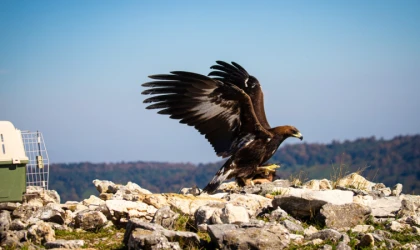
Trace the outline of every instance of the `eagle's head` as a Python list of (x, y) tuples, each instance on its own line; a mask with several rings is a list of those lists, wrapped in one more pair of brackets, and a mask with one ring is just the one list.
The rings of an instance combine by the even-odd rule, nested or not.
[(295, 137), (301, 140), (303, 140), (303, 136), (297, 128), (293, 126), (287, 125), (283, 126), (281, 126), (274, 128), (274, 132), (277, 134), (281, 136), (285, 139), (289, 137)]

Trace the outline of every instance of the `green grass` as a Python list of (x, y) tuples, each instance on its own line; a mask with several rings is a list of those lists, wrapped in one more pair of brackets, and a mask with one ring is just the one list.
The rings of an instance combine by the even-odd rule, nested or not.
[(125, 230), (123, 229), (117, 229), (114, 227), (109, 228), (97, 230), (98, 231), (73, 231), (73, 232), (58, 230), (55, 231), (56, 239), (71, 240), (84, 240), (85, 244), (82, 248), (91, 248), (107, 250), (120, 250), (127, 249), (123, 243), (123, 239)]

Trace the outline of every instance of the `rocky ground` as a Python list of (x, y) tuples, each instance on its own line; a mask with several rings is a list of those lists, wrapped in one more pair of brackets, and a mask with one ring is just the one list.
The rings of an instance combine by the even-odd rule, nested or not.
[(355, 173), (334, 182), (327, 180), (312, 180), (303, 184), (282, 180), (260, 184), (251, 187), (239, 188), (233, 183), (224, 183), (215, 195), (198, 194), (199, 190), (192, 188), (184, 188), (180, 194), (154, 194), (130, 182), (126, 185), (119, 185), (109, 181), (94, 180), (93, 183), (99, 192), (99, 196), (93, 196), (80, 202), (72, 201), (61, 204), (59, 195), (54, 190), (43, 190), (37, 187), (29, 187), (23, 203), (0, 203), (0, 249), (75, 249), (80, 248), (103, 249), (416, 249), (420, 248), (420, 196), (401, 194), (402, 185), (398, 184), (391, 189), (380, 183), (373, 183)]

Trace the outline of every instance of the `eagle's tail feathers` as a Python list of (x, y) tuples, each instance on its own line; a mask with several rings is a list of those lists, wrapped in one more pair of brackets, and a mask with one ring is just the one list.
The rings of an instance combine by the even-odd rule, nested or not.
[(221, 168), (215, 175), (213, 178), (206, 186), (203, 190), (203, 192), (211, 194), (212, 193), (222, 184), (222, 182), (226, 180), (232, 172), (234, 170), (231, 168), (231, 164), (230, 160), (224, 164)]

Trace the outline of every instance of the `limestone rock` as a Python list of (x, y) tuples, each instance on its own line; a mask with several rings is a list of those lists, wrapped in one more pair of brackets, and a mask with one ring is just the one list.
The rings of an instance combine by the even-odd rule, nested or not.
[(305, 240), (312, 240), (316, 239), (327, 240), (332, 240), (330, 241), (338, 242), (342, 236), (339, 232), (333, 229), (325, 229), (315, 233), (305, 236)]
[(403, 185), (399, 183), (395, 185), (392, 190), (392, 195), (395, 196), (399, 196), (401, 194), (403, 187)]
[(149, 221), (151, 221), (154, 215), (157, 210), (156, 208), (140, 201), (113, 200), (106, 200), (105, 203), (114, 221), (118, 222), (122, 219), (135, 218), (143, 218)]
[(59, 204), (54, 203), (50, 203), (45, 206), (40, 208), (33, 216), (38, 218), (41, 220), (48, 222), (53, 222), (59, 224), (64, 224), (65, 218), (65, 211), (61, 208)]
[(0, 233), (0, 249), (2, 249), (1, 247), (7, 247), (12, 249), (16, 248), (20, 248), (22, 245), (21, 240), (15, 231), (4, 231)]
[(29, 227), (28, 231), (28, 238), (31, 239), (34, 243), (39, 244), (43, 244), (46, 242), (54, 241), (55, 239), (55, 232), (49, 224), (43, 221), (38, 221), (37, 223)]
[(95, 206), (99, 206), (106, 203), (105, 202), (105, 201), (93, 195), (92, 195), (88, 198), (90, 199), (84, 199), (82, 202), (83, 205), (87, 207), (91, 206), (91, 205)]
[(249, 222), (249, 217), (248, 213), (244, 207), (239, 206), (235, 206), (231, 204), (226, 204), (225, 207), (220, 210), (216, 210), (213, 214), (212, 219), (211, 219), (214, 224), (219, 224), (220, 222), (224, 224), (238, 224), (245, 223)]
[(405, 230), (409, 230), (411, 228), (408, 224), (404, 224), (396, 221), (391, 221), (388, 225), (387, 223), (387, 227), (391, 230), (396, 232), (400, 232)]
[(228, 231), (233, 231), (237, 229), (238, 227), (237, 225), (229, 224), (216, 224), (214, 225), (208, 225), (207, 228), (209, 234), (211, 238), (211, 240), (218, 248), (222, 249), (225, 247), (224, 242), (224, 233)]
[[(219, 215), (223, 212), (220, 211), (225, 207), (225, 203), (211, 203), (209, 204), (204, 206), (200, 206), (196, 211), (194, 215), (196, 226), (204, 224), (212, 224), (212, 219), (213, 215), (217, 210)], [(222, 223), (220, 220), (220, 224)]]
[(353, 228), (352, 227), (352, 232), (354, 232), (365, 233), (369, 231), (373, 231), (374, 229), (374, 227), (370, 225), (358, 225)]
[(347, 244), (343, 242), (339, 242), (336, 247), (336, 250), (351, 250), (351, 247), (347, 245)]
[(236, 206), (241, 206), (245, 207), (249, 215), (249, 217), (255, 217), (257, 212), (272, 205), (272, 200), (268, 198), (266, 198), (260, 195), (250, 194), (231, 194), (226, 197), (226, 200), (228, 200), (229, 204), (232, 204)]
[(316, 215), (322, 206), (328, 203), (339, 205), (353, 202), (353, 194), (351, 191), (333, 190), (317, 191), (293, 188), (288, 188), (283, 195), (279, 195), (274, 198), (272, 202), (274, 208), (280, 207), (290, 214), (295, 217), (310, 217)]
[(14, 218), (18, 218), (25, 222), (29, 220), (39, 208), (39, 207), (25, 204), (21, 206), (20, 206), (12, 212), (12, 214)]
[(114, 194), (111, 199), (117, 200), (138, 201), (142, 201), (145, 197), (145, 195), (150, 194), (152, 193), (148, 190), (142, 188), (138, 185), (134, 183), (128, 181), (127, 185), (123, 186), (121, 185), (117, 187), (118, 189)]
[(162, 226), (167, 229), (173, 229), (175, 221), (179, 218), (180, 215), (179, 214), (172, 211), (169, 206), (166, 206), (159, 209), (158, 209), (153, 218), (152, 223), (154, 223)]
[(107, 221), (107, 219), (104, 214), (98, 211), (94, 211), (84, 210), (86, 211), (79, 212), (75, 218), (75, 226), (84, 230), (94, 230), (99, 229), (106, 225)]
[(166, 198), (167, 197), (162, 194), (153, 194), (149, 195), (146, 195), (144, 199), (143, 198), (143, 202), (149, 205), (153, 206), (158, 209), (163, 207), (165, 206), (169, 206), (169, 205), (166, 199)]
[(17, 231), (25, 229), (27, 225), (24, 223), (19, 219), (13, 219), (15, 220), (11, 221), (9, 228), (9, 230)]
[(60, 240), (62, 239), (48, 242), (44, 245), (46, 249), (60, 248), (71, 249), (78, 249), (83, 247), (85, 243), (84, 242), (83, 240)]
[(353, 203), (351, 204), (338, 205), (328, 204), (324, 205), (320, 211), (319, 215), (316, 218), (329, 228), (337, 229), (345, 227), (353, 227), (365, 221), (367, 217), (371, 212), (370, 208), (360, 204)]
[(404, 195), (402, 198), (401, 204), (402, 204), (400, 211), (399, 210), (398, 214), (400, 217), (409, 216), (420, 216), (420, 196), (412, 195)]
[(212, 196), (201, 195), (203, 196), (187, 196), (176, 194), (166, 194), (166, 199), (168, 204), (177, 211), (179, 211), (183, 214), (190, 216), (194, 215), (195, 211), (201, 206), (206, 205), (212, 203), (226, 203), (226, 201), (221, 199), (210, 197)]
[(368, 205), (372, 210), (372, 211), (371, 215), (375, 217), (395, 217), (396, 212), (401, 208), (402, 203), (400, 198), (398, 197), (382, 197), (384, 198), (374, 199), (369, 202), (368, 201)]
[(373, 186), (376, 184), (367, 180), (362, 176), (356, 173), (353, 173), (346, 176), (339, 180), (338, 179), (337, 185), (339, 186), (352, 188), (360, 190), (371, 191)]
[(195, 245), (199, 245), (199, 238), (197, 234), (190, 232), (175, 231), (166, 229), (159, 225), (142, 221), (136, 218), (134, 219), (130, 219), (127, 225), (126, 231), (124, 237), (124, 241), (130, 248), (130, 245), (145, 246), (146, 243), (152, 246), (158, 244), (160, 241), (164, 243), (170, 239), (176, 241), (190, 242)]
[(210, 236), (214, 244), (220, 249), (284, 249), (289, 245), (290, 241), (289, 235), (286, 229), (280, 225), (268, 225), (262, 228), (251, 227), (243, 228), (237, 228), (230, 224), (225, 224), (221, 225), (209, 225), (208, 227)]
[(0, 233), (8, 231), (11, 223), (11, 219), (10, 212), (6, 210), (2, 210), (4, 211), (0, 211)]
[(266, 219), (267, 219), (271, 222), (277, 221), (281, 221), (287, 218), (289, 218), (289, 216), (286, 211), (285, 211), (279, 207), (276, 208), (276, 209), (267, 213), (265, 213), (261, 216)]
[(93, 183), (98, 191), (100, 192), (98, 193), (116, 193), (117, 189), (117, 188), (116, 184), (111, 181), (101, 180), (95, 179), (93, 182)]
[(40, 199), (42, 203), (42, 205), (45, 205), (49, 203), (53, 203), (60, 204), (60, 197), (58, 193), (54, 190), (46, 190), (41, 187), (37, 186), (28, 186), (26, 190), (26, 192), (25, 196), (26, 202), (29, 202), (33, 199)]
[(0, 202), (0, 210), (14, 211), (14, 210), (20, 206), (21, 206), (21, 203), (17, 202)]
[(304, 228), (300, 225), (287, 219), (280, 222), (280, 224), (281, 224), (287, 228), (290, 232), (295, 233), (304, 232)]
[(313, 226), (309, 226), (308, 228), (304, 229), (304, 236), (308, 236), (318, 232), (318, 230)]
[(152, 250), (165, 249), (182, 250), (178, 242), (169, 242), (166, 237), (158, 232), (137, 228), (131, 233), (127, 243), (128, 249), (131, 250), (149, 249)]

